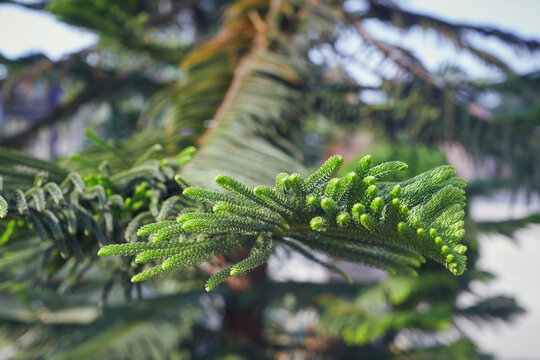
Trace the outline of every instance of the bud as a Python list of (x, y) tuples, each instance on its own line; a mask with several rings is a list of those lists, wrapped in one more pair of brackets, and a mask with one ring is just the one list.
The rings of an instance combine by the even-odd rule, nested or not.
[(276, 185), (276, 189), (281, 191), (284, 189), (286, 181), (288, 178), (288, 174), (286, 173), (280, 173), (276, 176), (275, 181)]
[(343, 227), (347, 226), (350, 222), (351, 218), (350, 214), (346, 212), (342, 212), (337, 216), (336, 221), (339, 226)]
[(360, 221), (363, 226), (367, 229), (373, 231), (377, 230), (376, 229), (377, 223), (375, 219), (371, 216), (367, 214), (364, 214), (360, 216)]
[(392, 198), (400, 198), (402, 194), (402, 191), (400, 185), (396, 185), (392, 190), (390, 194)]
[(337, 206), (334, 200), (328, 197), (326, 197), (321, 200), (321, 206), (323, 210), (327, 213), (332, 214), (336, 212), (337, 212)]
[(366, 190), (364, 197), (364, 199), (368, 202), (375, 197), (376, 197), (378, 191), (376, 186), (374, 185), (370, 185)]
[(352, 212), (355, 213), (361, 214), (365, 212), (365, 207), (364, 205), (360, 203), (356, 203), (352, 208)]
[(358, 175), (354, 172), (350, 172), (345, 176), (345, 180), (347, 184), (347, 185), (351, 186), (353, 184), (359, 179)]
[(467, 246), (463, 245), (456, 245), (454, 248), (454, 250), (458, 253), (462, 255), (466, 253), (467, 249)]
[(310, 194), (306, 196), (306, 205), (309, 210), (312, 211), (316, 210), (319, 204), (319, 200), (316, 195)]
[(360, 174), (364, 173), (370, 166), (372, 162), (372, 158), (371, 155), (365, 155), (358, 163), (357, 168), (357, 172)]
[(408, 212), (409, 210), (407, 206), (405, 205), (401, 205), (400, 210), (400, 214), (402, 218), (406, 218), (408, 216)]
[(367, 176), (361, 181), (365, 184), (369, 186), (374, 185), (376, 181), (375, 177), (373, 176)]
[(407, 224), (403, 222), (399, 222), (401, 223), (398, 223), (398, 230), (401, 234), (406, 235), (409, 230), (409, 228)]
[(326, 187), (325, 196), (330, 198), (334, 196), (336, 193), (339, 187), (341, 180), (336, 178), (330, 180)]
[(383, 199), (380, 197), (376, 197), (371, 203), (370, 207), (372, 211), (377, 212), (381, 211), (384, 204)]
[(327, 225), (327, 221), (322, 217), (319, 216), (314, 218), (310, 221), (310, 225), (313, 230), (317, 231), (321, 231), (325, 230)]

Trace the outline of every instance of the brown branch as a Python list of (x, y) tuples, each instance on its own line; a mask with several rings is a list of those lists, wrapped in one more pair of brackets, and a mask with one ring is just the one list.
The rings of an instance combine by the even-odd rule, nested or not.
[(267, 46), (267, 34), (275, 17), (278, 13), (281, 4), (281, 0), (271, 0), (268, 11), (263, 22), (256, 12), (250, 12), (249, 15), (257, 31), (253, 39), (250, 52), (243, 57), (240, 61), (234, 72), (233, 80), (225, 96), (214, 117), (214, 126), (206, 131), (199, 139), (199, 145), (203, 145), (218, 126), (231, 108), (234, 100), (238, 94), (242, 84), (251, 71), (252, 65), (255, 61), (259, 53), (266, 50)]

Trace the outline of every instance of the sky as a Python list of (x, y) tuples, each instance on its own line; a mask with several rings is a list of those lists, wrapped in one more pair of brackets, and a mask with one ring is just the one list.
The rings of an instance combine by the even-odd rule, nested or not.
[(41, 12), (27, 10), (17, 6), (9, 5), (0, 5), (0, 53), (9, 58), (14, 58), (34, 52), (42, 52), (52, 59), (56, 60), (64, 55), (87, 47), (97, 42), (97, 36), (89, 32), (58, 22), (53, 15), (45, 14)]
[[(538, 281), (534, 277), (540, 270), (537, 259), (540, 249), (540, 242), (537, 235), (539, 228), (523, 232), (519, 241), (520, 247), (506, 240), (486, 239), (492, 246), (483, 247), (481, 260), (485, 268), (496, 273), (499, 278), (487, 288), (479, 288), (479, 293), (501, 291), (508, 294), (517, 294), (518, 300), (528, 309), (528, 314), (510, 326), (501, 326), (489, 329), (468, 327), (467, 331), (486, 351), (495, 353), (499, 359), (537, 359), (537, 338), (540, 331), (540, 289), (534, 285)], [(9, 5), (0, 5), (0, 53), (9, 58), (13, 58), (33, 52), (42, 52), (53, 59), (59, 59), (64, 55), (88, 47), (98, 40), (94, 34), (57, 22), (52, 16)], [(406, 8), (452, 21), (492, 26), (515, 33), (525, 38), (540, 39), (540, 0), (401, 0), (400, 4)], [(456, 64), (462, 66), (473, 76), (482, 77), (492, 76), (492, 70), (481, 65), (473, 59), (457, 52), (450, 46), (439, 46), (435, 36), (417, 31), (406, 37), (401, 44), (413, 49), (430, 70), (435, 70), (443, 64)], [(540, 69), (540, 56), (516, 55), (495, 41), (483, 40), (478, 46), (493, 49), (517, 71), (521, 73)], [(508, 204), (499, 198), (476, 203), (473, 211), (483, 214), (496, 211), (497, 205)], [(396, 39), (397, 34), (385, 33), (374, 23), (370, 29), (375, 34), (391, 41)], [(501, 270), (501, 257), (505, 259), (507, 269)]]

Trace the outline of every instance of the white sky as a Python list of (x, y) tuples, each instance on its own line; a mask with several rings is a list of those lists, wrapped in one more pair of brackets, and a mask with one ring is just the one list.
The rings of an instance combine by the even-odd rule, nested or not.
[(53, 59), (59, 59), (62, 55), (82, 49), (96, 43), (97, 36), (89, 32), (56, 21), (54, 16), (35, 11), (27, 10), (17, 6), (9, 5), (0, 5), (0, 53), (9, 58), (14, 58), (34, 52), (42, 52)]

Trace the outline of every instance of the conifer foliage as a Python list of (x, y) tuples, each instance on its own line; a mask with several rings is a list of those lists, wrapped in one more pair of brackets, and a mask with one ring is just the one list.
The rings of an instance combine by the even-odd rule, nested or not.
[(461, 275), (466, 269), (465, 246), (458, 243), (464, 235), (463, 222), (465, 199), (464, 191), (465, 181), (454, 176), (455, 170), (450, 166), (441, 166), (402, 182), (383, 182), (383, 177), (407, 168), (407, 164), (397, 161), (372, 166), (369, 154), (360, 160), (355, 170), (340, 178), (333, 177), (343, 164), (342, 156), (333, 156), (305, 180), (300, 174), (277, 174), (275, 187), (261, 186), (251, 189), (230, 176), (219, 175), (215, 182), (227, 192), (214, 192), (192, 186), (184, 190), (184, 196), (213, 206), (208, 211), (184, 213), (174, 221), (166, 221), (145, 225), (139, 229), (138, 236), (148, 236), (150, 241), (106, 246), (99, 251), (100, 256), (121, 255), (136, 255), (135, 263), (163, 261), (159, 264), (134, 276), (131, 281), (138, 282), (159, 274), (202, 262), (241, 245), (251, 247), (249, 255), (239, 262), (215, 274), (208, 281), (205, 289), (209, 290), (230, 276), (243, 274), (267, 262), (275, 244), (285, 244), (310, 258), (314, 258), (305, 247), (339, 258), (383, 269), (391, 273), (415, 275), (415, 268), (425, 261), (424, 255), (444, 265), (455, 275)]
[[(84, 175), (78, 172), (70, 172), (61, 183), (50, 180), (48, 171), (40, 171), (35, 176), (33, 186), (27, 189), (19, 188), (6, 192), (6, 199), (0, 195), (0, 218), (8, 216), (9, 224), (8, 229), (14, 229), (18, 219), (31, 224), (34, 231), (44, 241), (53, 239), (62, 258), (67, 258), (74, 253), (80, 261), (97, 242), (101, 246), (118, 241), (115, 233), (122, 233), (128, 242), (136, 239), (136, 230), (142, 225), (152, 221), (167, 220), (177, 212), (186, 207), (186, 202), (181, 200), (179, 196), (170, 194), (169, 188), (174, 182), (174, 173), (191, 158), (195, 148), (189, 147), (183, 150), (174, 158), (154, 159), (155, 155), (161, 151), (161, 145), (156, 144), (132, 163), (126, 160), (127, 169), (112, 172), (107, 162), (103, 162), (97, 171)], [(102, 143), (106, 150), (120, 157), (126, 158), (119, 150), (97, 138), (93, 134), (87, 133), (98, 143)], [(17, 174), (3, 174), (0, 178), (0, 191), (2, 190), (3, 176), (12, 182)], [(3, 236), (7, 242), (12, 231), (8, 231)], [(2, 157), (9, 157), (12, 153), (6, 149)], [(86, 242), (87, 237), (93, 241)]]
[[(0, 218), (0, 279), (3, 299), (17, 296), (16, 307), (7, 302), (0, 328), (0, 353), (17, 358), (141, 358), (359, 358), (472, 359), (483, 358), (454, 319), (509, 320), (523, 310), (509, 299), (478, 297), (473, 306), (461, 307), (457, 299), (474, 294), (469, 284), (494, 277), (476, 267), (479, 231), (510, 231), (532, 221), (529, 217), (502, 224), (476, 224), (467, 218), (467, 238), (463, 238), (464, 181), (455, 177), (444, 156), (435, 162), (418, 145), (459, 144), (480, 163), (496, 164), (497, 181), (467, 187), (467, 198), (508, 185), (537, 191), (540, 183), (536, 164), (537, 124), (538, 73), (497, 84), (471, 81), (455, 68), (433, 73), (401, 41), (385, 41), (372, 22), (403, 35), (425, 29), (506, 74), (512, 68), (494, 55), (475, 48), (473, 37), (494, 37), (526, 53), (537, 54), (540, 44), (489, 27), (454, 24), (402, 8), (393, 0), (338, 1), (274, 0), (194, 1), (54, 0), (35, 3), (12, 1), (13, 5), (43, 8), (65, 22), (89, 29), (100, 37), (98, 44), (55, 61), (34, 55), (13, 60), (0, 57), (8, 76), (0, 82), (3, 95), (12, 103), (32, 83), (60, 84), (65, 94), (58, 105), (18, 133), (2, 134), (1, 145), (23, 147), (40, 130), (58, 122), (82, 121), (108, 139), (125, 139), (118, 148), (91, 134), (96, 147), (55, 165), (0, 148)], [(264, 264), (281, 246), (349, 278), (319, 253), (380, 268), (398, 274), (376, 284), (304, 283), (300, 280), (275, 281), (271, 266), (266, 277), (262, 272), (202, 295), (204, 280), (207, 290)], [(310, 177), (305, 170), (326, 154), (325, 145), (355, 131), (369, 132), (377, 146), (388, 144), (393, 153), (382, 158), (371, 148), (375, 165), (366, 157), (341, 178), (335, 177), (343, 159), (334, 156)], [(507, 106), (494, 109), (492, 119), (474, 109), (495, 92)], [(93, 308), (100, 292), (103, 315), (81, 321), (81, 310)], [(354, 76), (356, 65), (382, 81), (379, 87)], [(188, 152), (168, 160), (186, 146), (198, 144), (199, 150), (187, 166)], [(303, 311), (316, 311), (319, 324), (303, 324)], [(296, 328), (277, 326), (286, 310)], [(123, 293), (128, 303), (135, 294), (139, 300), (132, 306), (117, 306)], [(352, 36), (358, 38), (358, 49), (341, 46)], [(142, 280), (174, 271), (176, 278)], [(416, 160), (406, 156), (403, 145), (410, 145)], [(426, 257), (433, 260), (417, 269)], [(41, 231), (43, 242), (31, 230)]]

